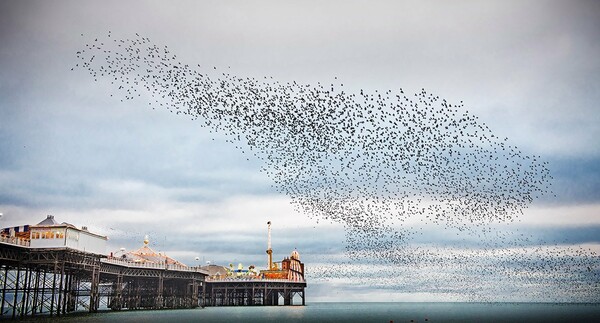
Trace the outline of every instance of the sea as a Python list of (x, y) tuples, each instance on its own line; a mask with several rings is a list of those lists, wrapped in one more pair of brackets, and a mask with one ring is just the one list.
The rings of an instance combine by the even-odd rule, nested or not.
[(252, 323), (269, 322), (285, 323), (302, 322), (449, 322), (600, 322), (600, 304), (562, 304), (540, 303), (385, 303), (336, 303), (325, 302), (321, 303), (309, 303), (305, 306), (272, 306), (232, 307), (211, 307), (190, 309), (119, 311), (109, 311), (94, 313), (75, 313), (59, 317), (37, 317), (21, 320), (21, 322), (176, 322), (248, 322)]

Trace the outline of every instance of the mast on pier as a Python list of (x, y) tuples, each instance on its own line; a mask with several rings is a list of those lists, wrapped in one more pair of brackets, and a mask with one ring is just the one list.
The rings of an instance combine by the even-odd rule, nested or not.
[(268, 244), (266, 252), (268, 255), (268, 270), (271, 270), (273, 267), (272, 257), (271, 238), (271, 221), (269, 221), (267, 222), (268, 228)]

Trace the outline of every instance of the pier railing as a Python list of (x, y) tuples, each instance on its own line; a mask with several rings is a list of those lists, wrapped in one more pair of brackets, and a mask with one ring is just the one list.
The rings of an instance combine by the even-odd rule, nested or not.
[(0, 242), (5, 243), (22, 246), (29, 247), (30, 245), (30, 240), (16, 237), (12, 237), (3, 235), (0, 235)]
[(218, 277), (220, 278), (207, 277), (206, 276), (205, 281), (210, 282), (242, 282), (246, 281), (259, 282), (280, 282), (291, 283), (289, 282), (303, 283), (306, 281), (304, 280), (300, 280), (278, 279), (272, 279), (257, 277), (248, 277), (240, 278), (236, 277), (226, 278)]
[(152, 269), (162, 269), (180, 271), (206, 273), (205, 271), (197, 267), (191, 267), (175, 264), (158, 263), (138, 262), (131, 261), (125, 260), (119, 258), (111, 257), (101, 259), (101, 262), (113, 264), (122, 266), (139, 268)]

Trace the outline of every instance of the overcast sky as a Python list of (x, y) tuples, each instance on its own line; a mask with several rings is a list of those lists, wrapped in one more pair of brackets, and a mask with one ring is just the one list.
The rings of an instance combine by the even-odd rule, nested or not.
[[(506, 137), (528, 155), (539, 155), (549, 163), (555, 196), (534, 201), (521, 218), (520, 227), (534, 235), (600, 250), (600, 36), (600, 2), (594, 1), (323, 1), (0, 1), (0, 210), (2, 227), (37, 223), (52, 213), (59, 222), (65, 221), (109, 236), (109, 251), (140, 246), (145, 234), (150, 235), (152, 246), (189, 265), (195, 264), (194, 257), (226, 265), (231, 262), (265, 266), (266, 222), (272, 220), (274, 258), (281, 259), (297, 247), (308, 268), (344, 257), (344, 232), (340, 224), (318, 222), (294, 210), (288, 197), (277, 193), (270, 178), (260, 171), (261, 161), (248, 158), (221, 136), (209, 132), (201, 124), (163, 110), (151, 110), (143, 100), (123, 102), (110, 96), (110, 84), (94, 81), (80, 70), (70, 71), (76, 61), (75, 53), (90, 41), (111, 31), (117, 37), (127, 38), (138, 33), (170, 48), (181, 62), (225, 69), (243, 77), (273, 76), (276, 80), (308, 83), (342, 81), (347, 91), (399, 89), (412, 93), (424, 89), (453, 103), (463, 101), (466, 109), (488, 125), (498, 137)], [(361, 299), (446, 300), (445, 296), (384, 290), (367, 284)], [(316, 281), (308, 297), (312, 300), (342, 300), (345, 288), (334, 281)], [(443, 233), (428, 242), (442, 245), (452, 243)]]

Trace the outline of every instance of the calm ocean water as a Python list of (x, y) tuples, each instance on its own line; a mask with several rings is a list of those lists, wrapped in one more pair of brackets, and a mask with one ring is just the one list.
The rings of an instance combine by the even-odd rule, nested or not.
[(232, 322), (250, 322), (254, 323), (267, 322), (413, 322), (600, 322), (600, 304), (550, 304), (528, 303), (311, 303), (306, 306), (252, 307), (217, 307), (200, 309), (147, 311), (102, 312), (93, 314), (74, 314), (59, 318), (36, 318), (23, 321), (36, 322), (60, 321), (65, 322)]

